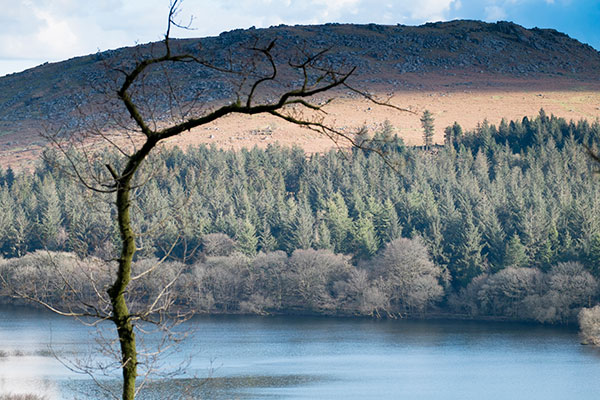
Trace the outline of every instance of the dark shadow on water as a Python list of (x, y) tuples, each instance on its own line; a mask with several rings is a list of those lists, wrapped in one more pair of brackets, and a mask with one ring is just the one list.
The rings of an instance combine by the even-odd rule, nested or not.
[(245, 376), (196, 379), (182, 379), (153, 383), (148, 386), (146, 393), (141, 396), (150, 400), (167, 399), (183, 399), (187, 398), (196, 399), (241, 399), (276, 398), (281, 397), (274, 393), (268, 393), (263, 389), (279, 389), (309, 385), (321, 382), (325, 379), (319, 376), (303, 375), (278, 375), (276, 376)]
[[(326, 376), (316, 375), (295, 375), (258, 375), (200, 378), (187, 378), (156, 380), (146, 383), (137, 398), (145, 400), (191, 400), (200, 399), (223, 400), (238, 399), (242, 400), (259, 399), (275, 399), (285, 397), (276, 393), (278, 389), (285, 389), (317, 384), (330, 380)], [(64, 384), (63, 388), (78, 393), (76, 399), (89, 399), (102, 395), (95, 384), (89, 381), (72, 381)], [(111, 388), (113, 392), (118, 393), (120, 382), (115, 381)], [(103, 384), (110, 385), (106, 380)]]

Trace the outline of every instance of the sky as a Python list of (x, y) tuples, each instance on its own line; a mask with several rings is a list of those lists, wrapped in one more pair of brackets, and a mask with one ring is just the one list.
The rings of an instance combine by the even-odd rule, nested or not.
[[(213, 36), (232, 29), (254, 27), (259, 28), (282, 24), (317, 24), (330, 22), (420, 25), (424, 23), (457, 19), (474, 19), (492, 22), (503, 20), (511, 21), (527, 27), (553, 28), (600, 50), (600, 0), (184, 0), (179, 18), (184, 23), (191, 21), (192, 30), (175, 30), (171, 37), (194, 37)], [(115, 48), (161, 40), (164, 34), (170, 0), (0, 0), (0, 76), (30, 68), (46, 62), (53, 62)]]

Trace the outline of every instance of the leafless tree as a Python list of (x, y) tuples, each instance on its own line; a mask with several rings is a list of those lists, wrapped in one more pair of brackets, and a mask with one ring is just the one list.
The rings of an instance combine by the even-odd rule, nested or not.
[(235, 242), (225, 234), (221, 233), (211, 233), (203, 236), (202, 240), (203, 248), (203, 253), (207, 256), (227, 256), (232, 254), (235, 248)]
[(596, 346), (600, 345), (600, 305), (597, 305), (591, 308), (582, 308), (578, 316), (580, 330), (580, 334), (582, 337), (582, 343)]
[(283, 278), (289, 309), (300, 309), (306, 307), (314, 312), (331, 313), (337, 309), (338, 303), (337, 282), (346, 281), (352, 270), (348, 257), (338, 254), (334, 254), (331, 250), (297, 249), (292, 254), (288, 262), (287, 271)]
[(433, 263), (421, 238), (417, 237), (413, 239), (401, 238), (395, 239), (387, 244), (380, 258), (376, 261), (373, 273), (374, 277), (379, 279), (380, 287), (390, 301), (400, 313), (421, 312), (429, 305), (440, 299), (443, 294), (443, 288), (441, 284), (444, 276), (442, 269)]
[[(140, 54), (137, 61), (122, 60), (112, 67), (117, 85), (113, 97), (101, 105), (95, 105), (96, 118), (82, 111), (82, 120), (86, 127), (70, 133), (61, 131), (47, 134), (57, 152), (48, 157), (58, 165), (62, 165), (88, 189), (112, 200), (120, 241), (119, 255), (114, 259), (115, 271), (105, 293), (98, 287), (93, 287), (98, 297), (106, 300), (107, 307), (100, 309), (90, 303), (77, 310), (60, 311), (43, 301), (45, 306), (63, 314), (112, 321), (117, 329), (123, 380), (122, 399), (127, 400), (135, 399), (139, 364), (136, 331), (140, 322), (145, 321), (161, 325), (173, 301), (169, 293), (178, 279), (177, 272), (164, 279), (163, 287), (140, 307), (129, 301), (136, 282), (161, 269), (161, 259), (138, 271), (134, 270), (134, 255), (143, 239), (132, 221), (136, 196), (141, 186), (152, 178), (152, 155), (162, 142), (231, 114), (269, 114), (288, 122), (324, 134), (336, 142), (342, 138), (355, 145), (353, 137), (325, 122), (325, 108), (329, 101), (317, 101), (314, 97), (340, 87), (361, 94), (379, 105), (390, 105), (348, 85), (348, 80), (354, 72), (354, 67), (334, 67), (325, 60), (326, 50), (312, 52), (301, 48), (294, 59), (279, 60), (276, 55), (277, 44), (275, 40), (264, 43), (258, 38), (246, 48), (248, 56), (242, 59), (214, 60), (184, 51), (171, 38), (171, 29), (182, 26), (178, 21), (180, 0), (171, 0), (166, 35), (160, 45), (150, 47), (147, 54)], [(202, 103), (205, 93), (199, 92), (190, 102), (177, 94), (182, 82), (174, 82), (169, 75), (169, 69), (186, 68), (191, 65), (218, 74), (224, 81), (229, 80), (236, 89), (230, 100), (216, 105)], [(184, 207), (184, 200), (180, 203), (166, 206)], [(106, 145), (99, 149), (98, 138)], [(107, 147), (113, 151), (107, 156)], [(157, 209), (155, 215), (162, 215)]]
[(523, 317), (528, 314), (528, 309), (525, 305), (524, 301), (529, 298), (531, 300), (532, 296), (538, 296), (544, 292), (545, 286), (545, 281), (544, 274), (535, 268), (509, 267), (489, 277), (482, 285), (477, 295), (482, 307), (486, 309), (489, 314), (496, 315), (502, 315), (516, 317)]

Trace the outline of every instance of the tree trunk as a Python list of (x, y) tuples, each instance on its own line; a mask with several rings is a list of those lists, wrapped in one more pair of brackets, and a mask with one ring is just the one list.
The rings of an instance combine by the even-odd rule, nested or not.
[(116, 201), (118, 216), (118, 224), (121, 238), (122, 246), (116, 279), (108, 291), (112, 306), (113, 315), (112, 319), (116, 326), (121, 347), (123, 382), (123, 400), (133, 400), (135, 396), (135, 381), (137, 374), (137, 359), (135, 335), (129, 312), (124, 295), (126, 289), (131, 279), (132, 258), (135, 252), (135, 238), (130, 221), (130, 175), (125, 175), (123, 180), (117, 180), (117, 188)]

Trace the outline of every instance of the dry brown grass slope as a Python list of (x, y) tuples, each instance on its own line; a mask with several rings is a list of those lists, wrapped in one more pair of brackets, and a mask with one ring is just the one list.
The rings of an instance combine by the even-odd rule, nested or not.
[[(515, 119), (537, 114), (540, 109), (568, 119), (600, 118), (600, 53), (590, 47), (553, 30), (529, 29), (507, 22), (491, 24), (475, 21), (452, 21), (415, 27), (397, 26), (332, 24), (311, 26), (279, 26), (266, 29), (235, 30), (210, 38), (178, 40), (175, 45), (183, 51), (192, 52), (214, 61), (227, 59), (231, 52), (235, 59), (250, 42), (277, 38), (277, 56), (282, 60), (293, 57), (298, 48), (315, 49), (331, 48), (328, 57), (330, 63), (357, 66), (352, 85), (385, 96), (392, 95), (392, 103), (413, 110), (416, 114), (401, 113), (372, 105), (365, 100), (342, 91), (328, 108), (330, 120), (350, 132), (365, 124), (374, 129), (386, 119), (390, 120), (409, 144), (419, 144), (421, 140), (419, 114), (427, 108), (435, 115), (436, 141), (441, 141), (444, 127), (456, 121), (466, 128), (471, 128), (484, 119), (497, 124), (501, 118)], [(155, 49), (156, 45), (149, 44), (105, 52), (38, 67), (0, 78), (0, 165), (18, 168), (34, 160), (44, 144), (39, 135), (40, 129), (75, 128), (80, 118), (77, 107), (92, 109), (106, 100), (100, 88), (110, 81), (108, 66), (122, 65)], [(266, 116), (258, 116), (251, 119), (233, 115), (185, 134), (171, 143), (183, 146), (204, 143), (235, 149), (278, 142), (286, 145), (297, 144), (311, 152), (322, 151), (335, 146), (330, 140)], [(169, 70), (172, 80), (180, 83), (180, 96), (189, 100), (201, 91), (204, 104), (213, 104), (230, 97), (235, 88), (228, 81), (219, 79), (208, 71), (185, 66)], [(150, 84), (162, 84), (157, 74), (149, 79)], [(104, 118), (100, 111), (89, 118)], [(290, 78), (283, 69), (283, 79)]]

